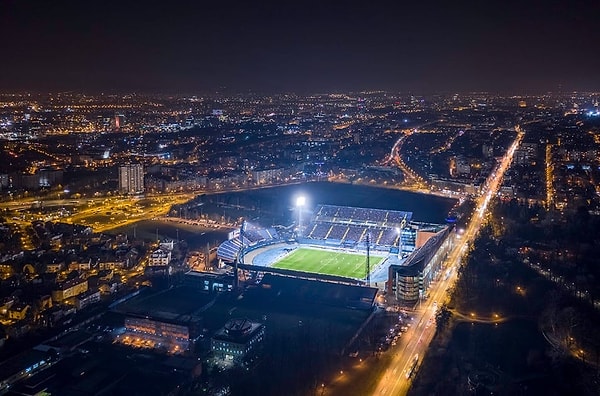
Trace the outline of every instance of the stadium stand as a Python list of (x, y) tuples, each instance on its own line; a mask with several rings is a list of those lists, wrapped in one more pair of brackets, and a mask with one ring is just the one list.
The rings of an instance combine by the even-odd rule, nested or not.
[(338, 240), (342, 240), (342, 238), (346, 233), (348, 226), (346, 225), (333, 224), (331, 230), (326, 238)]
[(244, 230), (243, 237), (239, 235), (220, 244), (217, 250), (217, 257), (221, 260), (228, 263), (233, 263), (237, 258), (242, 247), (247, 248), (252, 248), (262, 246), (279, 240), (280, 237), (274, 228), (262, 228), (246, 223), (246, 226)]
[(367, 231), (364, 227), (354, 226), (348, 226), (348, 231), (345, 237), (345, 241), (348, 243), (355, 243), (360, 241), (363, 240), (364, 236), (367, 232)]
[(349, 220), (357, 216), (354, 215), (356, 208), (350, 207), (340, 207), (337, 214), (336, 218), (338, 221), (346, 219)]
[(235, 238), (230, 240), (227, 240), (220, 244), (217, 250), (217, 256), (222, 260), (226, 262), (234, 262), (238, 255), (240, 249), (242, 245), (240, 238)]
[(412, 213), (408, 212), (366, 208), (348, 207), (329, 205), (319, 205), (315, 211), (316, 215), (312, 221), (307, 227), (305, 238), (315, 241), (327, 241), (327, 243), (338, 243), (345, 246), (350, 246), (354, 244), (364, 243), (367, 233), (371, 236), (370, 242), (374, 248), (387, 249), (398, 244), (398, 228), (412, 220)]
[(332, 206), (322, 205), (320, 209), (319, 211), (318, 209), (318, 216), (325, 220), (326, 219), (333, 219), (336, 215), (338, 211), (338, 207), (336, 206)]
[(309, 235), (310, 238), (319, 239), (325, 239), (327, 236), (333, 224), (329, 223), (324, 223), (318, 222), (320, 223), (315, 223), (314, 227), (312, 231)]
[(389, 245), (393, 245), (397, 243), (398, 234), (396, 230), (395, 229), (391, 229), (387, 228), (389, 229), (384, 229), (381, 235), (379, 241), (378, 239), (377, 244), (388, 246)]

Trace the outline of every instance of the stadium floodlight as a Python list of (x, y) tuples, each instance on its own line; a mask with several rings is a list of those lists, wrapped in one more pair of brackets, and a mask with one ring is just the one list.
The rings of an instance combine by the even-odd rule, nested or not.
[(306, 197), (304, 196), (298, 196), (296, 200), (296, 206), (298, 213), (298, 223), (297, 225), (298, 233), (300, 236), (301, 230), (301, 215), (303, 206), (306, 204)]
[(398, 243), (397, 241), (398, 249), (398, 258), (401, 258), (402, 256), (401, 236), (402, 227), (396, 227), (396, 231), (398, 235)]

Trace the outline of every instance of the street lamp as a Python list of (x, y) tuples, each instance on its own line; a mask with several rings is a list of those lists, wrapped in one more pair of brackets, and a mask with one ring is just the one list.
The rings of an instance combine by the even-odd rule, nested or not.
[(303, 206), (306, 204), (306, 198), (303, 196), (298, 196), (296, 200), (296, 205), (298, 212), (298, 233), (300, 236), (301, 232), (301, 215)]

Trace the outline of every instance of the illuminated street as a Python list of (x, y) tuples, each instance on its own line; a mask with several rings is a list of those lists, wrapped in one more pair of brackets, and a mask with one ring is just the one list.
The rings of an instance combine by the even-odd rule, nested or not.
[(393, 164), (399, 168), (405, 176), (407, 180), (405, 181), (412, 183), (417, 191), (422, 191), (426, 186), (421, 176), (420, 176), (413, 170), (405, 164), (401, 157), (401, 149), (407, 138), (414, 133), (420, 133), (420, 128), (436, 123), (438, 120), (420, 125), (417, 128), (405, 130), (403, 135), (397, 140), (390, 151), (389, 155), (383, 163), (389, 165)]
[(545, 155), (545, 160), (546, 192), (546, 205), (550, 208), (554, 206), (554, 187), (553, 185), (554, 181), (554, 177), (553, 170), (554, 172), (554, 167), (552, 159), (552, 144), (546, 144)]
[(510, 165), (515, 151), (518, 147), (523, 137), (523, 133), (517, 125), (518, 136), (496, 169), (489, 177), (483, 190), (484, 194), (479, 197), (473, 216), (467, 228), (457, 241), (447, 260), (444, 273), (450, 274), (433, 283), (429, 292), (429, 297), (425, 300), (420, 302), (416, 310), (413, 324), (402, 338), (399, 345), (388, 352), (394, 354), (393, 360), (385, 372), (381, 374), (381, 380), (373, 392), (372, 395), (402, 395), (407, 394), (414, 374), (407, 378), (410, 369), (417, 354), (418, 356), (417, 370), (435, 333), (435, 308), (446, 300), (448, 291), (453, 285), (457, 275), (456, 270), (467, 247), (475, 238), (485, 218), (490, 200), (497, 192), (502, 184), (502, 177)]
[[(14, 223), (24, 227), (29, 226), (32, 221), (41, 220), (41, 221), (56, 220), (67, 223), (88, 225), (96, 232), (104, 232), (114, 228), (134, 223), (140, 220), (158, 217), (167, 214), (172, 205), (180, 204), (188, 201), (193, 198), (195, 194), (169, 194), (147, 197), (126, 197), (122, 196), (95, 198), (71, 199), (43, 199), (25, 198), (12, 201), (0, 202), (0, 208), (9, 210)], [(62, 209), (71, 208), (68, 212)]]

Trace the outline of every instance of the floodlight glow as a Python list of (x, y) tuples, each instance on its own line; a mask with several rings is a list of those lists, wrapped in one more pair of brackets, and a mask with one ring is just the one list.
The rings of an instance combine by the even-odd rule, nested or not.
[(304, 206), (306, 202), (306, 198), (303, 196), (299, 196), (296, 200), (296, 206), (301, 207), (299, 206)]

